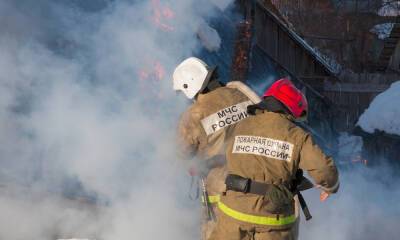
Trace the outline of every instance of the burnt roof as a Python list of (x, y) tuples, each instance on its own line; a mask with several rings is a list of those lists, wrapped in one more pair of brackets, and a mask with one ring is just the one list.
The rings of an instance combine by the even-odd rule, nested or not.
[[(220, 36), (221, 40), (221, 46), (219, 50), (215, 52), (209, 52), (204, 48), (195, 55), (202, 59), (210, 65), (218, 66), (218, 70), (221, 81), (225, 83), (231, 81), (231, 69), (234, 52), (234, 45), (236, 40), (238, 23), (242, 21), (243, 17), (236, 13), (222, 12), (216, 9), (217, 13), (215, 18), (210, 19), (208, 22), (210, 26), (216, 29)], [(282, 77), (289, 76), (295, 79), (308, 88), (317, 96), (324, 99), (324, 96), (323, 96), (310, 86), (306, 84), (292, 72), (288, 71), (288, 69), (278, 63), (261, 48), (254, 43), (251, 52), (251, 61), (246, 83), (255, 91), (260, 95), (275, 81)], [(290, 35), (303, 47), (322, 64), (327, 65), (306, 42), (302, 41), (300, 37), (291, 30), (274, 15), (275, 16), (280, 25), (285, 28)], [(330, 74), (331, 70), (327, 67), (325, 68)]]
[(320, 56), (316, 50), (294, 31), (289, 27), (287, 23), (284, 22), (282, 16), (279, 16), (275, 13), (274, 13), (272, 8), (265, 3), (265, 1), (258, 0), (257, 3), (260, 7), (262, 7), (264, 11), (270, 18), (272, 20), (285, 32), (286, 32), (288, 36), (305, 50), (314, 58), (314, 60), (321, 64), (325, 69), (331, 76), (336, 76), (336, 74), (333, 68)]

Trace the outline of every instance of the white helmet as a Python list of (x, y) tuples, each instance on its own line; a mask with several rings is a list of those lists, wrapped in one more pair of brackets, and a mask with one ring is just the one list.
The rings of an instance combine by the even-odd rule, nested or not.
[(177, 66), (173, 74), (173, 86), (174, 90), (178, 91), (179, 90), (183, 92), (187, 97), (187, 98), (192, 99), (207, 86), (209, 79), (208, 75), (210, 72), (208, 69), (208, 65), (201, 60), (194, 57), (190, 57)]

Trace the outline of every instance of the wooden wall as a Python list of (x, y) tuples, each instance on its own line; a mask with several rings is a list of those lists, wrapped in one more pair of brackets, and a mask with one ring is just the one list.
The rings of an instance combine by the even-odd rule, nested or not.
[(368, 164), (371, 166), (381, 165), (386, 163), (395, 164), (400, 168), (400, 136), (396, 135), (387, 134), (383, 132), (379, 131), (375, 131), (373, 134), (364, 132), (361, 128), (355, 128), (355, 134), (361, 136), (363, 139), (363, 152), (362, 154), (364, 159), (368, 160)]
[(271, 58), (282, 66), (291, 73), (299, 77), (316, 76), (329, 76), (331, 74), (324, 65), (319, 62), (313, 54), (313, 50), (298, 36), (293, 32), (287, 29), (285, 25), (280, 21), (278, 17), (273, 15), (273, 13), (267, 11), (261, 3), (257, 3), (255, 11), (255, 36), (257, 45), (267, 53)]
[[(282, 16), (274, 12), (273, 6), (268, 6), (261, 1), (257, 1), (254, 14), (255, 42), (269, 57), (293, 77), (309, 86), (307, 89), (307, 95), (310, 99), (312, 109), (309, 114), (313, 115), (313, 125), (321, 125), (321, 129), (329, 125), (338, 131), (352, 131), (360, 116), (365, 110), (373, 99), (380, 93), (388, 88), (392, 82), (398, 80), (398, 74), (363, 73), (343, 72), (340, 76), (336, 76), (330, 68), (307, 43), (295, 33), (288, 28)], [(245, 8), (249, 8), (248, 3), (251, 1), (246, 1)], [(324, 103), (328, 102), (330, 104), (320, 104), (322, 98)], [(310, 95), (310, 90), (315, 91)], [(311, 95), (318, 96), (316, 98)]]
[(328, 81), (325, 81), (321, 94), (329, 98), (338, 107), (335, 116), (335, 126), (338, 131), (353, 131), (360, 116), (369, 106), (372, 101), (377, 95), (390, 87), (390, 86), (397, 78), (397, 74), (386, 74), (384, 75), (380, 74), (364, 73), (360, 74), (352, 73), (348, 73), (341, 76), (342, 80), (341, 82), (337, 82), (333, 84)]

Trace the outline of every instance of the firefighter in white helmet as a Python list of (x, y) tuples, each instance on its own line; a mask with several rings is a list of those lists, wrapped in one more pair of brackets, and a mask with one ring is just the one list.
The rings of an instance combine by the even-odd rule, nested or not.
[[(229, 133), (236, 123), (248, 117), (247, 106), (262, 101), (250, 88), (241, 82), (230, 82), (225, 86), (218, 80), (216, 68), (211, 68), (199, 58), (190, 57), (177, 66), (173, 74), (173, 84), (174, 90), (183, 92), (186, 97), (193, 100), (193, 104), (182, 114), (178, 128), (178, 139), (181, 152), (185, 158), (195, 157), (204, 161), (205, 169), (208, 173), (205, 183), (207, 192), (206, 199), (203, 198), (207, 206), (211, 206), (215, 217), (218, 218), (218, 212), (215, 206), (219, 199), (219, 194), (225, 190), (225, 182), (226, 173), (224, 153), (224, 146), (229, 137)], [(202, 223), (202, 238), (207, 240), (215, 224), (215, 219), (210, 218)]]

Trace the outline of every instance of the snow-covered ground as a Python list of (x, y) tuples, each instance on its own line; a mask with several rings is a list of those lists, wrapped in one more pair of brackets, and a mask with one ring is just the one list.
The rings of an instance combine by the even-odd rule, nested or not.
[(382, 6), (378, 11), (378, 15), (383, 16), (399, 16), (400, 14), (400, 1), (383, 0)]
[(384, 40), (384, 39), (389, 37), (394, 26), (394, 23), (385, 23), (381, 24), (377, 24), (369, 31), (377, 35), (379, 39)]
[(376, 130), (387, 132), (385, 133), (400, 135), (400, 81), (396, 81), (398, 82), (393, 83), (390, 88), (377, 96), (372, 102), (367, 110), (361, 115), (357, 124), (365, 131), (372, 134)]

